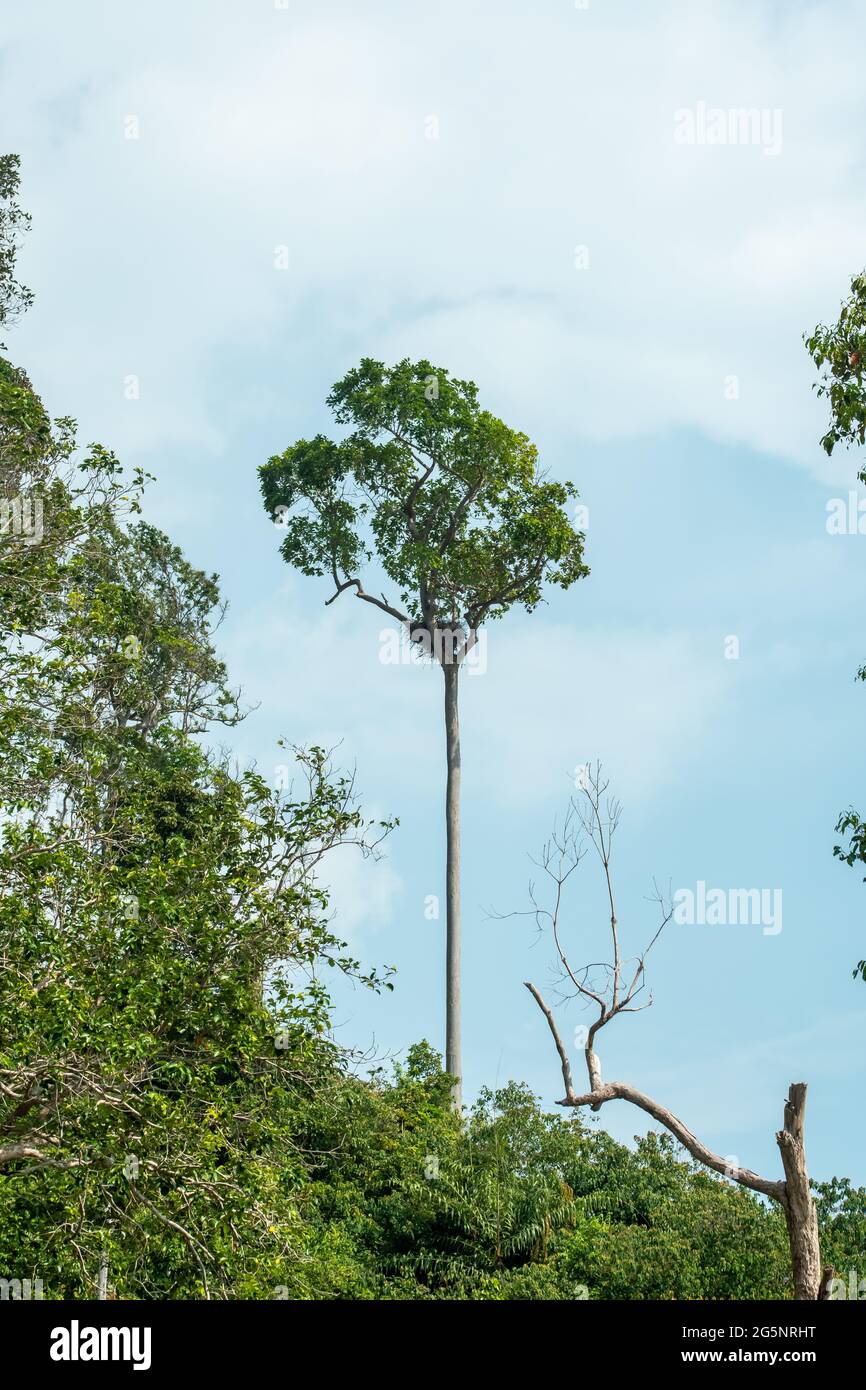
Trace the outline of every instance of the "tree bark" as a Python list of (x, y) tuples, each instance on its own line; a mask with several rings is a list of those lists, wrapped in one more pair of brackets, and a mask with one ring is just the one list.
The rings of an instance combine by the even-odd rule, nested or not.
[(805, 1083), (792, 1083), (784, 1112), (784, 1127), (776, 1136), (786, 1177), (783, 1205), (787, 1225), (791, 1258), (795, 1299), (811, 1301), (821, 1297), (822, 1272), (817, 1212), (811, 1192), (805, 1157), (804, 1136), (805, 1106), (807, 1088)]
[(453, 1105), (459, 1110), (462, 1104), (461, 1013), (461, 932), (460, 909), (460, 781), (461, 765), (458, 708), (458, 686), (459, 666), (454, 659), (444, 662), (447, 778), (446, 793), (446, 1070), (457, 1078), (452, 1094)]

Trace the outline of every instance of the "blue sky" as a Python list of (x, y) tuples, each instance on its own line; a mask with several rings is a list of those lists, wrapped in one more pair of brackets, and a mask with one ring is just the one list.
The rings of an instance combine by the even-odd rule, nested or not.
[[(484, 405), (531, 435), (552, 475), (575, 481), (587, 506), (589, 578), (529, 617), (516, 612), (489, 632), (486, 672), (463, 680), (466, 1091), (516, 1076), (552, 1104), (562, 1087), (546, 1027), (520, 982), (549, 983), (550, 951), (525, 920), (489, 916), (525, 907), (530, 861), (569, 799), (575, 765), (600, 757), (625, 808), (615, 862), (624, 943), (637, 950), (654, 928), (651, 884), (781, 889), (784, 929), (671, 925), (651, 958), (652, 1010), (614, 1022), (601, 1047), (605, 1077), (630, 1080), (671, 1108), (718, 1151), (773, 1176), (779, 1168), (773, 1137), (789, 1081), (809, 1081), (808, 1153), (814, 1177), (846, 1174), (864, 1183), (866, 988), (850, 971), (866, 950), (866, 884), (832, 857), (836, 813), (863, 800), (865, 691), (853, 678), (866, 656), (866, 537), (827, 535), (826, 503), (856, 487), (857, 460), (819, 451), (823, 417), (800, 334), (835, 314), (851, 275), (866, 263), (866, 94), (861, 77), (866, 15), (856, 4), (694, 3), (444, 3), (435, 7), (268, 0), (127, 6), (46, 2), (8, 16), (0, 59), (3, 146), (23, 155), (24, 199), (35, 220), (20, 266), (38, 301), (9, 342), (53, 411), (158, 476), (147, 509), (203, 568), (219, 570), (231, 608), (221, 639), (234, 678), (257, 706), (236, 741), (239, 754), (275, 768), (277, 737), (341, 745), (370, 810), (402, 820), (378, 866), (342, 859), (333, 877), (338, 922), (365, 961), (398, 966), (396, 991), (382, 1000), (340, 987), (335, 1020), (343, 1042), (395, 1056), (421, 1036), (443, 1046), (444, 924), (424, 919), (425, 898), (443, 891), (441, 676), (380, 661), (380, 615), (287, 571), (258, 498), (255, 467), (297, 437), (331, 427), (324, 396), (359, 356), (424, 356), (478, 383)], [(679, 112), (765, 111), (782, 140), (684, 144), (675, 139)], [(570, 898), (569, 940), (575, 961), (598, 958), (604, 923), (598, 877), (587, 859)], [(645, 1128), (637, 1111), (607, 1106), (599, 1121), (623, 1139)], [(561, 1016), (566, 1036), (586, 1017), (575, 1009)], [(725, 659), (727, 637), (739, 638), (739, 659)]]

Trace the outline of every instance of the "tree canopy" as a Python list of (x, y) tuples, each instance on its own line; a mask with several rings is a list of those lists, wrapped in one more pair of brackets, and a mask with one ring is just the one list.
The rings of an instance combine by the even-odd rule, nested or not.
[[(842, 304), (838, 319), (834, 325), (820, 325), (805, 339), (807, 348), (820, 374), (815, 388), (818, 395), (828, 401), (831, 416), (828, 428), (820, 442), (829, 456), (839, 444), (849, 447), (866, 443), (866, 272), (852, 278), (849, 298)], [(859, 476), (866, 481), (862, 468)]]
[[(259, 469), (265, 508), (286, 531), (280, 549), (286, 561), (308, 575), (330, 577), (337, 595), (347, 589), (396, 617), (422, 626), (429, 632), (463, 623), (471, 632), (516, 604), (530, 610), (538, 604), (545, 581), (566, 588), (588, 572), (583, 559), (583, 538), (563, 508), (577, 495), (574, 486), (542, 477), (534, 444), (479, 406), (476, 386), (426, 362), (403, 360), (391, 369), (367, 357), (334, 386), (327, 400), (337, 422), (349, 432), (337, 441), (322, 435), (296, 442)], [(400, 608), (365, 590), (361, 575), (373, 556), (397, 589)]]

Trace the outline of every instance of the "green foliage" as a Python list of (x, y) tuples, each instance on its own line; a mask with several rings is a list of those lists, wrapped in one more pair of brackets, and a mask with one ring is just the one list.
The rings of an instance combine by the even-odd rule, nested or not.
[(829, 1182), (815, 1184), (816, 1203), (822, 1232), (822, 1255), (825, 1263), (834, 1266), (840, 1273), (847, 1275), (852, 1269), (857, 1272), (858, 1281), (866, 1277), (866, 1189), (853, 1187), (848, 1179), (833, 1179)]
[[(850, 296), (842, 305), (838, 321), (832, 326), (819, 325), (805, 341), (809, 352), (822, 375), (816, 387), (818, 395), (828, 399), (831, 413), (830, 426), (820, 442), (829, 456), (840, 442), (846, 447), (866, 443), (866, 286), (866, 272), (852, 278)], [(838, 817), (836, 833), (850, 836), (848, 845), (834, 845), (834, 855), (850, 865), (866, 863), (866, 828), (855, 810), (850, 809)], [(853, 971), (853, 977), (866, 980), (866, 960), (860, 959)], [(858, 679), (866, 681), (866, 665), (858, 670)], [(866, 483), (866, 465), (857, 473), (860, 480)]]
[(0, 1113), (0, 1269), (42, 1279), (49, 1297), (90, 1296), (104, 1251), (117, 1294), (133, 1297), (269, 1297), (292, 1248), (302, 1248), (299, 1198), (309, 1167), (293, 1140), (294, 1116), (312, 1088), (334, 1076), (339, 1055), (328, 1037), (328, 1001), (321, 974), (327, 963), (378, 989), (386, 980), (361, 970), (332, 932), (319, 868), (334, 847), (350, 843), (369, 853), (388, 825), (368, 826), (355, 805), (351, 779), (334, 774), (323, 749), (295, 750), (300, 786), (279, 795), (253, 770), (239, 771), (204, 745), (210, 729), (241, 717), (212, 641), (221, 610), (216, 579), (195, 569), (161, 532), (135, 519), (142, 476), (125, 480), (114, 457), (95, 445), (76, 467), (73, 422), (51, 423), (23, 374), (0, 362), (0, 455), (4, 496), (39, 495), (41, 533), (7, 527), (0, 537)]
[[(866, 272), (852, 278), (850, 296), (842, 305), (838, 321), (832, 326), (818, 325), (811, 336), (805, 338), (807, 349), (821, 374), (816, 389), (818, 396), (828, 398), (831, 415), (830, 425), (820, 442), (829, 456), (839, 442), (845, 446), (862, 445), (866, 439), (866, 318)], [(866, 470), (861, 469), (859, 477), (866, 482)]]
[[(837, 833), (849, 836), (847, 844), (835, 844), (833, 851), (834, 855), (850, 866), (856, 865), (866, 866), (866, 824), (852, 808), (840, 815), (835, 828)], [(852, 973), (855, 979), (859, 977), (866, 981), (866, 960), (859, 960)], [(860, 672), (861, 679), (866, 679), (866, 670)], [(866, 881), (866, 872), (863, 879)]]
[(338, 593), (353, 584), (363, 594), (359, 571), (375, 555), (388, 578), (398, 586), (402, 606), (431, 632), (463, 623), (473, 632), (487, 619), (502, 616), (515, 602), (530, 610), (539, 603), (545, 580), (566, 588), (588, 572), (583, 560), (583, 535), (573, 528), (564, 507), (577, 493), (571, 484), (548, 481), (539, 473), (536, 448), (526, 437), (479, 407), (475, 384), (455, 379), (426, 361), (402, 361), (392, 368), (365, 358), (332, 389), (328, 401), (338, 423), (350, 432), (338, 442), (322, 436), (298, 441), (259, 469), (265, 509), (286, 528), (281, 551), (286, 561), (310, 576), (330, 576)]
[(448, 1106), (448, 1082), (425, 1048), (410, 1050), (408, 1068), (397, 1068), (390, 1085), (379, 1075), (368, 1081), (346, 1079), (311, 1103), (303, 1144), (322, 1153), (306, 1219), (322, 1230), (316, 1248), (323, 1251), (336, 1226), (341, 1232), (339, 1278), (333, 1262), (328, 1264), (328, 1297), (392, 1299), (756, 1299), (790, 1297), (789, 1255), (783, 1214), (749, 1192), (699, 1170), (667, 1137), (647, 1136), (631, 1151), (590, 1127), (576, 1114), (546, 1115), (525, 1087), (515, 1084), (483, 1093), (463, 1127)]
[(10, 154), (0, 157), (0, 330), (14, 323), (18, 316), (30, 306), (33, 297), (31, 292), (16, 280), (14, 270), (20, 239), (29, 226), (30, 218), (15, 201), (20, 181), (20, 157)]

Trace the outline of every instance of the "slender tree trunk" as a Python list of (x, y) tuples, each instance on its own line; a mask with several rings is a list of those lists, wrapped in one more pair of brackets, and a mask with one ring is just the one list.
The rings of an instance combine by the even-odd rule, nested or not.
[(817, 1300), (821, 1295), (822, 1273), (817, 1212), (811, 1193), (805, 1157), (804, 1134), (806, 1083), (792, 1083), (784, 1113), (784, 1127), (776, 1136), (785, 1172), (785, 1195), (783, 1204), (788, 1232), (794, 1284), (794, 1295), (796, 1300)]
[(460, 850), (460, 776), (461, 768), (458, 709), (458, 686), (459, 666), (453, 658), (443, 664), (445, 687), (445, 717), (447, 772), (446, 801), (446, 1070), (458, 1078), (452, 1094), (454, 1106), (459, 1110), (462, 1102), (461, 1005)]

